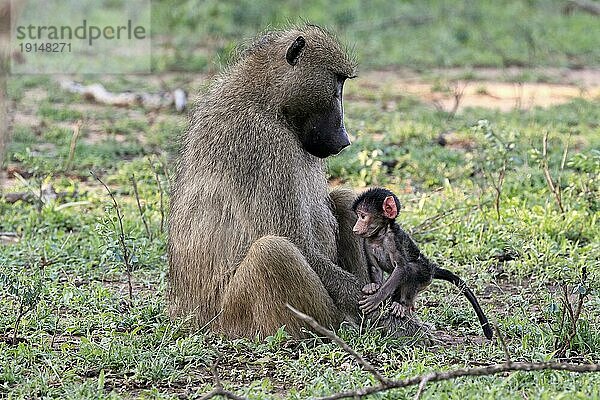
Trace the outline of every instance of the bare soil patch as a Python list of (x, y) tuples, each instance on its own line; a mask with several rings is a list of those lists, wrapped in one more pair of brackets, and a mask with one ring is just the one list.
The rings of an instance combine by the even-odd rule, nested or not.
[[(600, 71), (596, 69), (572, 71), (565, 73), (554, 72), (553, 83), (537, 82), (507, 81), (517, 76), (514, 71), (510, 73), (504, 70), (495, 70), (488, 69), (473, 74), (476, 79), (459, 79), (458, 69), (447, 71), (444, 78), (433, 79), (425, 79), (411, 72), (401, 71), (376, 71), (363, 73), (356, 84), (371, 91), (380, 92), (387, 98), (392, 98), (410, 95), (445, 111), (451, 111), (457, 104), (457, 111), (470, 107), (480, 107), (505, 111), (516, 109), (527, 110), (537, 106), (546, 107), (565, 103), (577, 98), (596, 100), (600, 98)], [(351, 97), (364, 101), (359, 94)]]

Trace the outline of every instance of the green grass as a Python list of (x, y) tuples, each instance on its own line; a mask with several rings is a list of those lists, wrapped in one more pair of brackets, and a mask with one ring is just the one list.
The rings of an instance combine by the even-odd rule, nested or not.
[[(9, 78), (7, 92), (16, 117), (4, 167), (16, 173), (6, 191), (35, 193), (51, 184), (60, 197), (41, 205), (35, 201), (10, 203), (0, 198), (0, 232), (15, 234), (0, 237), (0, 398), (123, 399), (131, 398), (170, 399), (195, 396), (209, 391), (213, 384), (210, 367), (219, 358), (219, 374), (226, 388), (254, 399), (269, 398), (304, 399), (376, 383), (337, 345), (317, 339), (290, 340), (283, 329), (265, 340), (229, 340), (207, 332), (190, 332), (182, 320), (170, 321), (165, 310), (167, 229), (160, 229), (162, 217), (168, 210), (168, 194), (178, 139), (187, 122), (187, 116), (168, 110), (153, 111), (98, 105), (63, 91), (52, 77), (31, 75)], [(345, 95), (346, 125), (354, 144), (328, 161), (330, 181), (356, 189), (381, 184), (397, 192), (403, 205), (399, 220), (430, 258), (461, 275), (477, 295), (489, 318), (498, 324), (514, 361), (551, 361), (569, 334), (569, 317), (561, 322), (565, 307), (561, 290), (566, 284), (573, 305), (579, 292), (587, 293), (576, 333), (561, 359), (581, 363), (600, 361), (600, 217), (600, 107), (597, 101), (578, 99), (554, 107), (504, 112), (470, 107), (453, 116), (415, 98), (361, 79), (347, 84)], [(479, 2), (347, 2), (343, 6), (318, 0), (308, 2), (226, 1), (169, 0), (153, 2), (154, 66), (156, 70), (214, 71), (224, 61), (240, 38), (252, 36), (267, 25), (280, 26), (298, 15), (332, 28), (354, 46), (362, 69), (385, 67), (413, 67), (437, 90), (447, 90), (434, 67), (461, 66), (462, 78), (474, 78), (476, 66), (574, 67), (598, 65), (600, 26), (594, 17), (578, 12), (563, 15), (561, 1)], [(448, 284), (436, 283), (418, 298), (418, 315), (437, 339), (429, 347), (416, 339), (388, 339), (364, 323), (358, 332), (343, 325), (338, 334), (388, 377), (400, 379), (433, 371), (504, 362), (504, 353), (498, 341), (487, 342), (468, 303)], [(423, 397), (435, 399), (584, 399), (600, 397), (600, 375), (545, 371), (473, 378), (428, 384)], [(78, 76), (85, 84), (101, 82), (111, 91), (201, 87), (196, 76), (181, 73), (155, 76)], [(133, 296), (131, 307), (115, 212), (104, 188), (89, 174), (92, 169), (110, 186), (122, 210), (126, 244), (131, 252)], [(540, 160), (544, 131), (549, 133), (548, 162), (554, 181), (560, 176), (563, 214), (545, 180)], [(493, 182), (504, 159), (508, 163), (497, 215)], [(552, 81), (543, 69), (524, 69), (517, 80)], [(140, 217), (131, 181), (134, 174), (150, 232), (149, 236)], [(371, 397), (385, 399), (414, 397), (416, 386)], [(82, 125), (71, 163), (69, 159), (73, 129), (80, 120)], [(449, 133), (458, 141), (441, 147), (439, 135)], [(21, 305), (25, 311), (13, 344), (14, 327)], [(566, 144), (569, 148), (563, 172), (559, 168)], [(499, 145), (487, 128), (503, 141)]]
[[(186, 117), (162, 110), (160, 118), (149, 120), (137, 111), (96, 105), (85, 111), (84, 122), (71, 167), (65, 168), (79, 98), (65, 98), (57, 104), (41, 104), (36, 114), (45, 122), (38, 128), (16, 125), (7, 160), (22, 173), (33, 192), (42, 184), (51, 184), (62, 197), (39, 208), (37, 203), (0, 203), (0, 232), (16, 232), (20, 242), (0, 245), (0, 326), (4, 327), (0, 344), (0, 393), (13, 398), (173, 398), (183, 394), (204, 393), (211, 388), (210, 364), (220, 356), (220, 373), (226, 387), (253, 398), (305, 398), (375, 383), (348, 355), (333, 344), (314, 340), (287, 340), (284, 330), (265, 340), (229, 340), (207, 333), (186, 331), (184, 321), (170, 321), (165, 313), (166, 233), (160, 230), (160, 194), (149, 156), (158, 173), (163, 190), (168, 191), (168, 182), (159, 161), (170, 167), (176, 140), (185, 125)], [(514, 360), (552, 360), (569, 327), (561, 322), (561, 285), (578, 290), (584, 265), (588, 275), (583, 287), (588, 293), (576, 334), (565, 356), (578, 363), (600, 359), (600, 300), (598, 296), (600, 236), (598, 103), (579, 100), (546, 109), (505, 112), (470, 108), (452, 118), (412, 97), (400, 99), (392, 111), (380, 111), (389, 94), (352, 86), (348, 91), (366, 101), (346, 101), (347, 127), (355, 140), (342, 154), (329, 160), (330, 179), (358, 189), (367, 185), (385, 185), (398, 193), (404, 206), (398, 221), (411, 231), (424, 252), (439, 263), (458, 272), (476, 292), (488, 315), (499, 324)], [(344, 327), (340, 332), (343, 338), (388, 376), (400, 378), (435, 370), (502, 362), (505, 353), (497, 342), (486, 343), (468, 303), (449, 285), (436, 283), (420, 297), (418, 315), (441, 340), (428, 347), (413, 340), (385, 338), (364, 326), (359, 333)], [(600, 392), (600, 376), (550, 372), (511, 374), (505, 377), (468, 378), (428, 385), (427, 398), (591, 398)], [(491, 139), (472, 127), (485, 118), (496, 135), (513, 142), (497, 218), (493, 192), (485, 172), (500, 156)], [(113, 190), (123, 212), (127, 244), (133, 253), (133, 305), (129, 308), (127, 283), (111, 199), (89, 173), (94, 168)], [(570, 146), (561, 182), (565, 211), (562, 215), (546, 183), (538, 161), (544, 132), (549, 131), (549, 165), (555, 180), (565, 144)], [(149, 239), (139, 215), (129, 178), (134, 174), (152, 235)], [(463, 146), (439, 146), (438, 134), (450, 131), (462, 140)], [(9, 343), (20, 303), (28, 309), (17, 331), (18, 344)], [(416, 387), (384, 394), (380, 398), (412, 397)], [(119, 84), (135, 86), (140, 77), (130, 77)], [(27, 190), (17, 180), (11, 190)], [(509, 261), (498, 261), (507, 253), (513, 255)], [(51, 86), (40, 81), (37, 89)]]

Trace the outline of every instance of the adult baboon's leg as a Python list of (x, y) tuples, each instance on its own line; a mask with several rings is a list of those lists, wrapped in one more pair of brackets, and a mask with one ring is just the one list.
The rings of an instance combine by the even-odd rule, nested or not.
[(330, 192), (330, 196), (333, 202), (334, 210), (333, 210), (338, 222), (338, 265), (358, 277), (360, 288), (369, 282), (368, 271), (366, 267), (366, 261), (362, 247), (361, 239), (352, 232), (352, 228), (356, 222), (356, 216), (351, 208), (352, 204), (356, 197), (355, 193), (351, 190), (338, 188)]
[(327, 327), (337, 326), (340, 321), (340, 313), (318, 277), (296, 246), (284, 237), (274, 236), (265, 236), (254, 242), (229, 283), (224, 294), (222, 306), (223, 311), (217, 323), (219, 330), (231, 337), (251, 337), (257, 335), (263, 337), (274, 334), (282, 325), (286, 325), (286, 331), (296, 338), (302, 336), (301, 327), (306, 326), (285, 307), (286, 303), (313, 317), (323, 325)]

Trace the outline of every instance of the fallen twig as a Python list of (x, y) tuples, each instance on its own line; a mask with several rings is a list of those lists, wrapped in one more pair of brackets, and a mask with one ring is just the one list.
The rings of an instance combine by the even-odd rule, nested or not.
[(337, 393), (330, 396), (320, 397), (319, 400), (330, 400), (364, 396), (389, 390), (412, 386), (419, 384), (424, 380), (428, 382), (434, 382), (445, 381), (466, 376), (482, 376), (499, 374), (503, 372), (518, 371), (539, 371), (548, 370), (578, 372), (600, 372), (600, 364), (572, 364), (548, 361), (536, 363), (522, 362), (512, 362), (509, 364), (496, 364), (485, 367), (469, 368), (463, 368), (450, 371), (440, 372), (433, 372), (428, 374), (415, 376), (410, 378), (399, 380), (390, 380), (387, 385), (382, 385), (368, 386), (360, 389)]
[(385, 391), (392, 389), (407, 387), (419, 384), (423, 381), (433, 382), (449, 380), (465, 376), (484, 376), (513, 371), (530, 371), (553, 370), (576, 372), (582, 373), (589, 372), (600, 372), (600, 364), (575, 364), (555, 362), (512, 362), (509, 364), (498, 364), (482, 367), (458, 369), (444, 372), (437, 372), (416, 376), (401, 380), (388, 380), (387, 385), (380, 384), (380, 385), (369, 386), (355, 390), (340, 392), (332, 395), (319, 398), (319, 400), (331, 400), (364, 396)]
[(373, 365), (368, 362), (363, 358), (344, 341), (333, 332), (323, 327), (312, 317), (299, 311), (287, 303), (286, 307), (298, 318), (305, 322), (318, 332), (337, 344), (348, 353), (353, 356), (358, 363), (367, 371), (373, 375), (382, 385), (386, 385), (388, 382), (387, 378), (380, 374)]
[(511, 356), (504, 338), (497, 324), (495, 324), (494, 327), (497, 334), (497, 337), (501, 345), (505, 355), (506, 360), (506, 364), (511, 364), (512, 362)]
[(211, 367), (211, 371), (213, 376), (214, 386), (213, 390), (212, 390), (201, 397), (200, 400), (207, 400), (212, 398), (216, 396), (223, 396), (229, 399), (236, 400), (247, 400), (245, 397), (237, 395), (234, 393), (224, 389), (221, 382), (217, 372), (217, 368), (219, 360), (220, 359), (216, 359)]
[[(337, 393), (319, 398), (319, 400), (332, 400), (346, 398), (358, 398), (371, 394), (383, 392), (393, 389), (419, 385), (416, 398), (419, 398), (428, 382), (433, 382), (449, 380), (465, 376), (484, 376), (513, 371), (530, 371), (553, 370), (583, 373), (588, 372), (600, 372), (600, 364), (578, 364), (555, 362), (512, 362), (505, 344), (503, 345), (507, 359), (505, 363), (473, 368), (464, 368), (447, 371), (437, 371), (400, 380), (389, 379), (384, 377), (376, 370), (374, 366), (366, 361), (333, 332), (323, 327), (310, 316), (299, 311), (287, 304), (287, 308), (297, 317), (305, 322), (318, 332), (342, 347), (348, 353), (367, 371), (373, 375), (379, 384)], [(505, 342), (501, 338), (501, 343)]]

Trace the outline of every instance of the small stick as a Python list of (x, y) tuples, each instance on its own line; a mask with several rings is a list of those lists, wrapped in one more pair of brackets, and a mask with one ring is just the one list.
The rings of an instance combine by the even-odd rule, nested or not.
[(217, 372), (217, 367), (219, 360), (218, 357), (214, 362), (211, 367), (211, 372), (213, 376), (214, 386), (213, 390), (210, 391), (200, 398), (200, 400), (207, 400), (212, 398), (216, 396), (223, 396), (229, 399), (234, 400), (248, 400), (245, 397), (239, 396), (232, 392), (225, 390), (223, 387)]
[(121, 246), (123, 253), (124, 262), (126, 267), (126, 271), (128, 284), (129, 299), (130, 307), (133, 303), (132, 275), (132, 267), (130, 263), (130, 259), (129, 250), (126, 244), (123, 223), (123, 217), (115, 197), (111, 190), (108, 187), (93, 171), (90, 171), (93, 177), (101, 183), (104, 187), (112, 200), (115, 209), (117, 214), (119, 225), (120, 232), (119, 233), (119, 242)]
[[(320, 325), (314, 318), (299, 311), (286, 303), (287, 308), (298, 318), (305, 322), (317, 331), (337, 344), (350, 355), (367, 371), (377, 378), (379, 384), (342, 392), (335, 393), (331, 395), (318, 398), (320, 400), (333, 400), (347, 398), (359, 398), (371, 394), (380, 393), (393, 389), (419, 385), (416, 398), (420, 398), (427, 382), (438, 382), (466, 376), (485, 376), (514, 371), (534, 371), (551, 370), (583, 373), (592, 372), (600, 372), (600, 364), (579, 364), (555, 362), (516, 362), (508, 361), (502, 364), (496, 364), (483, 367), (463, 368), (447, 371), (432, 372), (400, 380), (388, 379), (384, 377), (376, 370), (374, 366), (366, 361), (333, 332)], [(509, 361), (508, 349), (504, 351)], [(498, 338), (502, 337), (498, 331)]]
[(144, 209), (142, 208), (139, 196), (136, 179), (134, 174), (132, 174), (130, 178), (133, 187), (140, 216), (144, 225), (147, 235), (150, 240), (152, 240), (152, 234), (146, 219)]
[(466, 368), (458, 369), (449, 371), (437, 372), (412, 377), (401, 380), (391, 380), (385, 385), (381, 384), (333, 394), (332, 395), (319, 398), (319, 400), (333, 400), (347, 398), (354, 398), (387, 391), (391, 389), (402, 388), (417, 385), (427, 378), (427, 382), (436, 382), (450, 380), (461, 377), (472, 376), (472, 377), (493, 375), (505, 372), (516, 371), (535, 371), (550, 370), (576, 372), (581, 373), (596, 372), (600, 372), (600, 364), (580, 364), (553, 362), (514, 362), (509, 365), (504, 364), (496, 364), (484, 367)]
[(497, 334), (498, 339), (503, 349), (505, 355), (506, 361), (506, 365), (510, 365), (512, 362), (510, 353), (507, 346), (504, 338), (497, 324), (494, 324), (494, 327)]
[(308, 324), (315, 330), (340, 346), (344, 350), (355, 358), (355, 359), (364, 369), (370, 373), (383, 385), (387, 385), (388, 379), (383, 376), (377, 371), (373, 365), (368, 362), (362, 357), (344, 341), (333, 332), (323, 327), (312, 317), (299, 311), (287, 303), (286, 306), (295, 316)]
[(427, 383), (433, 376), (432, 374), (427, 374), (429, 375), (424, 375), (420, 383), (419, 384), (418, 389), (416, 393), (414, 398), (415, 400), (419, 400), (424, 390)]

